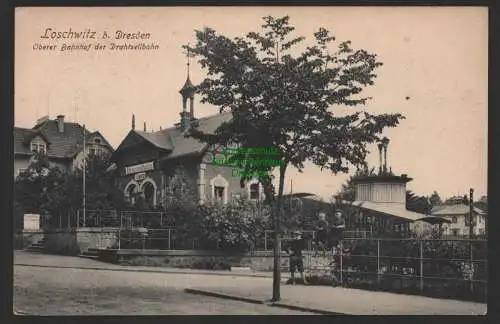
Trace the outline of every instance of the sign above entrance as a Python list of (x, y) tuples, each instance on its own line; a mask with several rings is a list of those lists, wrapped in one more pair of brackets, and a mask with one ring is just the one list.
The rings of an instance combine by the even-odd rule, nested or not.
[(142, 173), (138, 173), (134, 175), (134, 180), (137, 181), (141, 181), (145, 179), (146, 177), (146, 173), (144, 172), (140, 172)]
[(125, 174), (128, 175), (143, 172), (151, 170), (154, 170), (154, 162), (152, 161), (153, 162), (149, 162), (141, 164), (125, 167)]

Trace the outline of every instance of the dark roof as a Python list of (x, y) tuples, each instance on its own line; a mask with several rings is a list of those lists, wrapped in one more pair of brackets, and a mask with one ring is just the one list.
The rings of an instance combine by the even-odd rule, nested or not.
[[(39, 125), (37, 125), (32, 129), (14, 127), (14, 154), (31, 154), (30, 141), (38, 135), (48, 142), (47, 155), (54, 158), (73, 158), (76, 154), (82, 150), (83, 145), (83, 127), (77, 123), (67, 122), (64, 123), (64, 131), (62, 134), (58, 129), (58, 125), (56, 120), (48, 120)], [(109, 144), (99, 132), (90, 132), (86, 130), (87, 139), (89, 139), (93, 136), (97, 135), (104, 139), (105, 145), (109, 145), (110, 150), (113, 148)]]
[[(140, 136), (144, 139), (158, 148), (169, 152), (167, 156), (163, 159), (167, 160), (193, 154), (200, 154), (207, 148), (208, 144), (199, 141), (191, 137), (185, 137), (185, 133), (178, 127), (177, 126), (154, 132), (146, 132), (134, 130), (125, 138), (117, 149), (116, 152), (120, 151), (128, 137), (132, 134), (136, 134)], [(230, 112), (219, 114), (201, 118), (196, 120), (199, 130), (206, 133), (214, 133), (224, 122), (228, 122), (232, 116)]]
[(404, 175), (400, 176), (392, 175), (371, 175), (367, 176), (356, 176), (352, 178), (352, 182), (355, 184), (362, 183), (376, 183), (380, 182), (393, 183), (406, 183), (412, 181), (413, 179), (408, 177)]

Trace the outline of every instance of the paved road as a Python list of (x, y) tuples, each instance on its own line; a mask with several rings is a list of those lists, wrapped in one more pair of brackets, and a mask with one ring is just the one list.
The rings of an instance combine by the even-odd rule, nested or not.
[(31, 315), (216, 315), (311, 315), (307, 313), (278, 308), (210, 297), (204, 297), (185, 293), (183, 289), (193, 285), (210, 288), (219, 285), (221, 281), (234, 280), (234, 284), (238, 284), (238, 280), (247, 285), (249, 280), (258, 284), (264, 280), (267, 286), (268, 280), (261, 278), (210, 276), (197, 274), (153, 273), (130, 272), (97, 270), (50, 268), (18, 266), (14, 266), (14, 310)]

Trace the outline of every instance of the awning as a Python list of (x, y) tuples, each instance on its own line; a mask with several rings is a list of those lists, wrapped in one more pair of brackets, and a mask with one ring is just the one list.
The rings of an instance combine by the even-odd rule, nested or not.
[(425, 215), (407, 210), (403, 204), (385, 203), (377, 203), (366, 201), (355, 201), (351, 205), (361, 208), (373, 211), (395, 217), (399, 218), (402, 220), (411, 221), (415, 221), (425, 217)]
[(434, 216), (426, 216), (416, 220), (419, 221), (424, 221), (430, 224), (434, 225), (436, 224), (451, 223), (451, 221), (442, 217)]

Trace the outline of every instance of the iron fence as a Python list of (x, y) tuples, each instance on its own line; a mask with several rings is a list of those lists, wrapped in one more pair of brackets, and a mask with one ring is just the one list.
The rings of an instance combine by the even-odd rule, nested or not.
[(326, 254), (320, 255), (312, 253), (305, 256), (305, 271), (311, 275), (330, 276), (336, 284), (347, 287), (353, 286), (362, 287), (376, 287), (380, 289), (422, 292), (430, 290), (441, 291), (443, 295), (474, 295), (476, 299), (485, 300), (487, 292), (487, 242), (483, 240), (440, 239), (436, 240), (416, 239), (372, 239), (344, 238), (340, 243), (339, 247), (330, 251)]
[(96, 227), (101, 228), (106, 227), (129, 228), (143, 227), (146, 228), (164, 228), (170, 225), (165, 213), (158, 211), (127, 211), (105, 210), (86, 210), (84, 214), (83, 210), (78, 210), (76, 214), (74, 223), (76, 228), (85, 227)]

